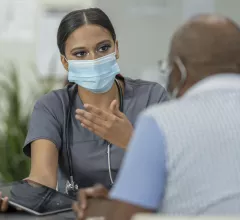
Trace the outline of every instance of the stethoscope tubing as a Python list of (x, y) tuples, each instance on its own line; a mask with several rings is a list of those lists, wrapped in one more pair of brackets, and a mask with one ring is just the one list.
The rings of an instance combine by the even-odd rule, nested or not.
[[(73, 103), (72, 101), (75, 96), (77, 93), (77, 86), (74, 92), (73, 90), (73, 97), (70, 96), (69, 89), (74, 85), (69, 85), (67, 86), (67, 90), (69, 101), (69, 106), (66, 119), (66, 128), (64, 134), (65, 135), (66, 147), (68, 163), (69, 176), (69, 180), (67, 181), (66, 188), (66, 193), (69, 193), (69, 190), (76, 190), (78, 189), (78, 185), (75, 183), (74, 176), (73, 167), (72, 156), (70, 148), (70, 139), (69, 141), (70, 135), (70, 130), (71, 114)], [(111, 160), (111, 148), (112, 144), (108, 142), (107, 149), (107, 158), (109, 177), (111, 185), (115, 184), (114, 183), (113, 177), (112, 177)], [(117, 79), (115, 79), (115, 83), (116, 83), (118, 89), (120, 106), (119, 108), (122, 113), (123, 111), (123, 92), (120, 84)]]

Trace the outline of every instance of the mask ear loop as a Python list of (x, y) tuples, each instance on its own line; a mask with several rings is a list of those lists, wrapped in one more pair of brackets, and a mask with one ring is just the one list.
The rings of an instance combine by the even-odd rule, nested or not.
[(180, 71), (181, 77), (180, 81), (179, 82), (177, 87), (173, 90), (172, 94), (172, 98), (176, 98), (179, 93), (180, 89), (184, 84), (186, 80), (187, 76), (187, 71), (184, 65), (179, 57), (176, 57), (175, 60), (176, 64), (177, 64)]
[[(66, 70), (67, 72), (67, 79), (68, 85), (72, 83), (72, 82), (69, 81), (69, 72), (68, 74), (69, 70), (68, 69)], [(67, 63), (68, 63), (68, 67), (69, 69), (69, 62), (66, 57), (65, 55), (62, 55)]]
[(116, 59), (119, 59), (119, 55), (117, 55), (117, 50), (116, 52), (117, 48), (117, 45), (115, 41), (115, 51), (114, 51)]
[(68, 61), (66, 57), (67, 56), (62, 55), (67, 63), (68, 63)]

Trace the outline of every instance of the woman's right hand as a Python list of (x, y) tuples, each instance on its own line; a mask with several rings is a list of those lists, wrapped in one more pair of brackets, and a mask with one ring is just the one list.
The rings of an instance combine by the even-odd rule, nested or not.
[(0, 212), (6, 212), (8, 209), (8, 198), (6, 197), (2, 198), (2, 194), (0, 191)]

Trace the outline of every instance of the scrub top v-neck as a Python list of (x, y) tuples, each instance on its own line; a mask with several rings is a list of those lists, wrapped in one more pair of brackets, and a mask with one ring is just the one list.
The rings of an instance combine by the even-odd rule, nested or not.
[[(66, 120), (69, 102), (68, 94), (66, 88), (54, 91), (53, 91), (45, 95), (36, 102), (29, 125), (29, 129), (24, 146), (24, 153), (29, 156), (31, 148), (30, 146), (33, 141), (40, 139), (46, 139), (52, 141), (56, 146), (59, 151), (59, 173), (58, 186), (60, 191), (65, 191), (65, 186), (66, 182), (69, 178), (68, 165), (68, 161), (66, 149), (66, 142), (63, 138), (63, 133), (66, 126)], [(111, 188), (111, 183), (108, 170), (107, 149), (108, 143), (93, 133), (82, 127), (79, 121), (75, 119), (75, 111), (77, 108), (84, 109), (83, 104), (79, 96), (77, 94), (73, 99), (73, 105), (71, 114), (70, 133), (70, 146), (72, 158), (74, 177), (75, 182), (78, 184), (79, 188), (88, 187), (98, 183), (104, 184), (107, 188)], [(160, 85), (156, 83), (139, 80), (135, 80), (128, 78), (124, 78), (124, 83), (123, 112), (134, 126), (138, 115), (142, 111), (146, 108), (154, 104), (168, 100), (168, 95), (164, 88)], [(120, 147), (112, 145), (111, 148), (111, 168), (113, 180), (115, 179), (121, 164), (125, 151)], [(74, 86), (69, 91), (70, 95), (73, 95)]]

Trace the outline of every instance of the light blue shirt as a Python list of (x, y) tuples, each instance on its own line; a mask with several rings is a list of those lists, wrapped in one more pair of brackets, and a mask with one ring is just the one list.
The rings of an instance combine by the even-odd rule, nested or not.
[(148, 108), (143, 114), (138, 122), (137, 129), (130, 144), (123, 166), (115, 186), (111, 194), (112, 198), (141, 207), (160, 211), (164, 215), (181, 215), (185, 216), (200, 215), (212, 215), (216, 216), (223, 215), (240, 215), (240, 150), (239, 146), (240, 140), (239, 132), (240, 128), (240, 74), (223, 73), (206, 78), (190, 88), (184, 96), (178, 99)]
[(149, 116), (142, 116), (138, 120), (134, 135), (131, 141), (125, 159), (124, 157), (123, 165), (121, 169), (116, 182), (110, 194), (111, 199), (118, 200), (138, 206), (148, 209), (155, 210), (159, 209), (164, 193), (166, 176), (165, 153), (165, 143), (163, 135), (154, 119)]

